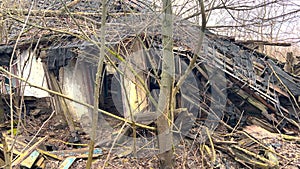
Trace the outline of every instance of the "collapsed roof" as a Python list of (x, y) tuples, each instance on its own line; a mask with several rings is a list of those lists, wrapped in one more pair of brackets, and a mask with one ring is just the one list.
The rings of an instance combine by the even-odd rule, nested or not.
[[(269, 120), (279, 124), (282, 119), (288, 119), (285, 117), (292, 117), (290, 122), (300, 128), (294, 120), (299, 120), (299, 113), (298, 98), (300, 95), (300, 89), (299, 78), (291, 75), (283, 71), (282, 66), (274, 60), (263, 54), (249, 48), (227, 37), (218, 36), (208, 31), (206, 32), (201, 52), (195, 53), (199, 43), (200, 27), (188, 21), (182, 20), (178, 17), (174, 17), (174, 46), (173, 51), (175, 55), (189, 60), (195, 54), (199, 55), (197, 61), (198, 65), (194, 68), (207, 82), (212, 78), (202, 66), (204, 64), (209, 67), (216, 68), (227, 76), (221, 82), (227, 83), (228, 97), (231, 104), (241, 112), (245, 110), (245, 104), (249, 107), (254, 107), (256, 112), (261, 113)], [(40, 51), (46, 51), (46, 57), (43, 61), (47, 63), (49, 70), (54, 70), (66, 65), (71, 58), (83, 58), (87, 61), (93, 63), (97, 62), (97, 55), (86, 55), (81, 52), (88, 50), (97, 53), (97, 48), (95, 44), (101, 45), (97, 40), (100, 34), (99, 23), (101, 16), (101, 3), (94, 1), (81, 1), (71, 7), (69, 12), (59, 7), (63, 6), (57, 2), (52, 2), (52, 5), (41, 3), (34, 4), (31, 11), (21, 11), (14, 9), (7, 8), (3, 12), (8, 19), (7, 24), (11, 26), (8, 39), (2, 44), (0, 49), (1, 59), (1, 64), (6, 65), (15, 43), (18, 42), (18, 49), (34, 48), (37, 44)], [(161, 36), (161, 14), (157, 13), (149, 12), (151, 8), (144, 3), (134, 3), (140, 1), (125, 1), (126, 5), (116, 0), (109, 8), (110, 12), (107, 18), (106, 45), (112, 49), (117, 46), (119, 48), (126, 48), (131, 46), (127, 43), (131, 39), (138, 39), (143, 43), (147, 43), (146, 48), (151, 48), (162, 49)], [(31, 14), (27, 21), (23, 17), (19, 17), (16, 13)], [(17, 39), (20, 30), (26, 21), (25, 31), (21, 34), (20, 39)], [(126, 54), (119, 53), (122, 57), (126, 59)], [(274, 119), (271, 114), (279, 115)], [(107, 49), (107, 55), (111, 55)], [(217, 91), (225, 90), (221, 88)]]

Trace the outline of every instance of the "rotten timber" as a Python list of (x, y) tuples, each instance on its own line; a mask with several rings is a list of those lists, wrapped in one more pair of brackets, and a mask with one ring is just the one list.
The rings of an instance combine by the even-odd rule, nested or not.
[[(251, 123), (262, 126), (268, 130), (274, 132), (279, 130), (288, 133), (284, 126), (285, 121), (299, 128), (298, 114), (299, 108), (291, 103), (291, 97), (295, 97), (299, 96), (299, 80), (298, 80), (282, 70), (281, 65), (267, 59), (268, 57), (261, 53), (259, 53), (229, 39), (216, 37), (208, 33), (205, 39), (206, 45), (198, 60), (194, 72), (199, 79), (199, 86), (190, 86), (189, 91), (197, 90), (200, 95), (194, 95), (189, 98), (185, 97), (183, 100), (187, 102), (193, 103), (195, 107), (199, 107), (204, 113), (200, 115), (202, 117), (207, 114), (214, 113), (209, 106), (213, 103), (219, 103), (217, 98), (224, 98), (224, 94), (222, 91), (227, 90), (235, 94), (233, 98), (229, 97), (226, 103), (229, 110), (222, 115), (227, 116), (237, 115), (236, 119), (242, 118), (243, 113), (251, 117), (246, 119)], [(142, 93), (141, 88), (136, 85), (138, 81), (135, 77), (129, 74), (127, 81), (121, 84), (126, 84), (121, 88), (130, 88), (133, 90), (127, 95), (123, 90), (122, 95), (122, 104), (125, 108), (126, 118), (130, 109), (137, 110), (138, 113), (134, 116), (138, 122), (141, 121), (148, 125), (155, 120), (155, 114), (148, 112), (150, 114), (144, 114), (143, 110), (146, 105), (146, 94)], [(81, 45), (69, 46), (66, 45), (60, 49), (54, 49), (60, 51), (59, 56), (55, 58), (49, 49), (47, 59), (43, 59), (48, 66), (45, 70), (49, 68), (55, 71), (48, 80), (53, 82), (52, 86), (57, 86), (57, 72), (59, 72), (59, 68), (67, 65), (69, 60), (77, 55), (71, 52), (74, 49), (79, 49)], [(235, 145), (230, 145), (227, 152), (234, 152), (233, 155), (236, 154), (238, 159), (247, 159), (249, 164), (251, 160), (247, 158), (247, 155), (257, 159), (256, 164), (263, 167), (276, 166), (273, 162), (257, 156), (243, 148)], [(227, 84), (226, 89), (214, 84), (209, 84), (210, 77), (208, 71), (217, 67), (226, 75), (226, 79), (222, 79), (218, 82)], [(189, 59), (195, 54), (188, 48), (182, 49), (181, 42), (176, 44), (173, 51), (175, 55), (186, 59), (186, 63), (189, 63)], [(161, 36), (149, 33), (149, 39), (153, 44), (148, 45), (158, 50), (161, 50), (160, 40)], [(63, 105), (60, 107), (66, 107), (65, 101), (60, 99), (60, 97), (56, 97), (57, 105)], [(212, 94), (208, 92), (211, 88), (217, 91), (217, 97), (212, 97)], [(186, 117), (185, 114), (178, 114), (178, 123), (182, 124), (180, 120)], [(251, 115), (255, 115), (267, 119), (262, 122), (256, 118), (252, 118)], [(96, 60), (90, 57), (84, 57), (91, 62)], [(61, 92), (58, 87), (52, 87), (53, 90)], [(190, 111), (186, 116), (191, 116)], [(124, 49), (123, 53), (126, 53), (126, 49)], [(143, 64), (143, 60), (138, 61)], [(262, 160), (266, 164), (261, 164)], [(204, 65), (208, 66), (206, 70)], [(144, 74), (140, 75), (145, 78)], [(275, 74), (279, 75), (276, 78)], [(269, 126), (271, 124), (276, 126)]]
[[(54, 95), (54, 100), (56, 111), (59, 114), (58, 119), (60, 119), (60, 123), (62, 124), (66, 122), (64, 121), (65, 119), (67, 123), (71, 132), (75, 132), (75, 128), (73, 119), (71, 113), (70, 113), (67, 105), (65, 99), (56, 95)], [(44, 69), (48, 85), (51, 90), (56, 91), (60, 93), (62, 93), (62, 91), (53, 72), (50, 72), (45, 64), (43, 64)]]

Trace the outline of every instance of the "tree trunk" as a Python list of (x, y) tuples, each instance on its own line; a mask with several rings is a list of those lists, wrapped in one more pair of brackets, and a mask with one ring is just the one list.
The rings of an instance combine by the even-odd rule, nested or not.
[(172, 12), (172, 7), (171, 0), (163, 0), (163, 9), (164, 13), (163, 18), (162, 25), (163, 59), (161, 81), (160, 91), (158, 105), (157, 110), (160, 115), (157, 121), (157, 127), (159, 148), (160, 168), (166, 169), (167, 168), (173, 168), (173, 152), (172, 148), (173, 144), (172, 142), (173, 136), (171, 128), (172, 128), (172, 114), (171, 110), (173, 110), (171, 103), (172, 89), (174, 81), (174, 77), (175, 67), (173, 51), (173, 31), (172, 27), (173, 23)]
[(106, 5), (107, 5), (107, 1), (106, 0), (102, 0), (102, 9), (101, 28), (101, 33), (100, 38), (101, 40), (100, 55), (98, 63), (97, 71), (96, 76), (94, 90), (94, 107), (92, 117), (92, 130), (90, 135), (91, 139), (89, 145), (89, 152), (88, 159), (86, 167), (88, 169), (90, 169), (92, 164), (93, 153), (95, 144), (96, 134), (97, 136), (96, 131), (98, 124), (98, 113), (99, 97), (101, 89), (101, 82), (104, 64), (105, 46), (105, 27), (107, 10)]

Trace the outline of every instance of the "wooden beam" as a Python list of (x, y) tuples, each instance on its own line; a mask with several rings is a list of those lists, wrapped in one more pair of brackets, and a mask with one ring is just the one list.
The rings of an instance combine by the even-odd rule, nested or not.
[[(75, 131), (75, 127), (74, 122), (72, 117), (73, 117), (69, 110), (65, 99), (56, 95), (54, 95), (56, 113), (62, 117), (65, 121), (59, 121), (62, 123), (67, 122), (68, 125), (71, 132), (73, 132)], [(45, 72), (46, 77), (48, 86), (51, 90), (56, 91), (60, 93), (62, 93), (62, 91), (56, 78), (53, 72), (50, 72), (47, 67), (45, 63), (43, 63), (43, 67)]]
[(244, 40), (240, 40), (236, 42), (244, 44), (246, 45), (251, 44), (259, 44), (271, 46), (284, 46), (286, 47), (291, 46), (291, 43), (281, 42), (273, 42), (258, 40), (250, 40), (242, 41)]

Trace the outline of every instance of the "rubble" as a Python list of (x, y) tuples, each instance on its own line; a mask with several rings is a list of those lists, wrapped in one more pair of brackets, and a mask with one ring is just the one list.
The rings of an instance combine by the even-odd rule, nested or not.
[[(176, 81), (184, 72), (184, 65), (188, 65), (193, 56), (198, 55), (197, 61), (192, 73), (196, 83), (185, 84), (176, 97), (174, 136), (177, 145), (175, 149), (176, 159), (176, 167), (235, 168), (242, 166), (248, 168), (279, 168), (300, 167), (300, 140), (299, 135), (300, 129), (299, 108), (300, 88), (296, 57), (288, 55), (288, 62), (284, 64), (232, 38), (219, 36), (209, 31), (205, 31), (205, 36), (201, 52), (195, 53), (198, 43), (198, 36), (201, 32), (200, 28), (189, 22), (175, 18), (174, 45), (173, 51), (176, 62)], [(92, 107), (94, 77), (98, 55), (97, 46), (82, 38), (75, 32), (65, 35), (57, 34), (57, 30), (50, 32), (43, 32), (41, 40), (28, 41), (28, 37), (23, 37), (18, 47), (19, 56), (13, 56), (13, 60), (29, 54), (24, 51), (31, 51), (38, 63), (42, 65), (45, 75), (43, 82), (47, 82), (47, 89), (17, 74), (7, 71), (14, 41), (0, 46), (1, 82), (0, 117), (2, 134), (0, 148), (4, 157), (0, 156), (4, 162), (11, 151), (16, 158), (11, 165), (32, 168), (81, 168), (87, 155), (87, 145), (91, 119), (90, 113)], [(141, 76), (153, 98), (157, 97), (155, 91), (158, 85), (162, 46), (160, 30), (160, 19), (155, 15), (147, 13), (126, 14), (113, 12), (107, 22), (108, 27), (106, 37), (108, 49), (106, 50), (107, 58), (105, 64), (103, 87), (99, 112), (103, 114), (100, 121), (98, 134), (97, 147), (94, 151), (95, 166), (99, 165), (113, 168), (127, 164), (145, 167), (153, 165), (156, 159), (155, 121), (158, 115), (151, 109), (151, 102), (148, 95), (138, 87), (139, 79), (123, 67), (121, 63), (134, 64), (142, 71)], [(22, 93), (21, 86), (26, 82), (25, 88), (38, 88), (50, 94), (45, 98), (37, 98), (33, 96), (17, 96)], [(16, 128), (10, 132), (10, 110), (9, 101), (13, 96), (15, 116), (13, 123)], [(54, 28), (59, 24), (63, 24), (64, 18), (56, 22), (57, 18), (52, 18), (51, 12), (47, 10), (48, 24)], [(10, 94), (7, 85), (8, 76), (16, 81)], [(102, 17), (92, 14), (93, 10), (86, 8), (84, 15), (92, 15), (94, 20)], [(132, 79), (121, 78), (120, 73), (115, 68), (122, 70), (127, 76), (132, 75)], [(122, 93), (122, 88), (133, 88), (131, 95)], [(125, 110), (137, 110), (131, 120)], [(147, 159), (138, 161), (131, 157), (141, 156)], [(74, 31), (77, 26), (71, 20), (70, 27)], [(27, 141), (36, 138), (35, 143)], [(10, 150), (12, 143), (15, 148)], [(146, 23), (152, 23), (146, 28)]]

